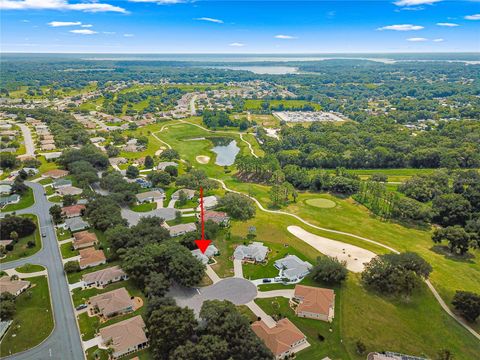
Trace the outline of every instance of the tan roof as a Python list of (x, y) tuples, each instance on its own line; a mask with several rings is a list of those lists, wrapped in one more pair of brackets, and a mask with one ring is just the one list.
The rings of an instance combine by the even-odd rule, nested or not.
[(147, 342), (148, 341), (144, 331), (145, 324), (141, 316), (137, 316), (100, 329), (99, 331), (104, 343), (111, 341), (111, 346), (115, 351), (120, 353), (136, 346)]
[(270, 328), (262, 321), (257, 321), (252, 324), (252, 329), (258, 337), (262, 339), (267, 347), (272, 351), (275, 356), (279, 355), (290, 349), (291, 345), (305, 338), (305, 336), (291, 321), (285, 318), (277, 322), (277, 326)]
[(7, 292), (14, 295), (19, 291), (30, 285), (30, 281), (20, 280), (11, 280), (9, 276), (4, 276), (0, 278), (0, 293)]
[(96, 234), (85, 230), (86, 231), (82, 231), (75, 233), (74, 234), (74, 245), (82, 245), (92, 243), (96, 243), (98, 240)]
[(133, 307), (133, 302), (128, 292), (125, 287), (117, 289), (104, 293), (91, 297), (89, 300), (92, 306), (96, 306), (102, 314), (109, 314), (113, 313), (120, 312), (129, 307)]
[(43, 173), (44, 178), (45, 177), (47, 177), (58, 178), (63, 177), (69, 174), (69, 172), (65, 170), (58, 169), (54, 169)]
[(63, 207), (62, 208), (62, 214), (69, 216), (76, 215), (81, 213), (81, 211), (86, 209), (85, 205), (80, 205), (76, 204), (78, 205), (74, 205)]
[(319, 288), (315, 287), (300, 285), (295, 285), (294, 297), (298, 297), (303, 299), (297, 308), (297, 311), (304, 311), (321, 314), (329, 316), (329, 309), (334, 307), (335, 294), (332, 289)]
[(83, 281), (87, 283), (102, 282), (108, 282), (118, 277), (124, 276), (126, 275), (124, 271), (118, 266), (115, 266), (100, 270), (90, 273), (84, 275), (83, 277)]
[(80, 256), (80, 260), (79, 262), (81, 267), (87, 266), (101, 261), (105, 261), (107, 259), (106, 258), (102, 250), (97, 250), (94, 248), (88, 248), (80, 250), (79, 249)]
[(204, 220), (205, 222), (209, 220), (211, 220), (216, 223), (220, 223), (224, 221), (229, 219), (228, 215), (224, 212), (214, 211), (205, 211), (204, 214)]

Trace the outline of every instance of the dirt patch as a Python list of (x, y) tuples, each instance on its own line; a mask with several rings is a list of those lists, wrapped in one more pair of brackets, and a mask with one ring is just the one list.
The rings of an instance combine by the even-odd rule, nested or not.
[(295, 236), (313, 247), (323, 254), (333, 257), (337, 257), (340, 260), (346, 262), (346, 267), (353, 272), (361, 272), (364, 268), (364, 264), (369, 262), (376, 254), (368, 250), (349, 244), (319, 236), (311, 233), (298, 226), (288, 226), (287, 230)]
[(201, 164), (208, 164), (209, 160), (210, 162), (210, 157), (208, 156), (202, 155), (198, 155), (200, 156), (196, 156), (196, 161)]

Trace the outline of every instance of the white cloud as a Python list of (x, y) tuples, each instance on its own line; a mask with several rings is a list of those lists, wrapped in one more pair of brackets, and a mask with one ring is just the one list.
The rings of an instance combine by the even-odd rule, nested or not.
[(424, 29), (424, 27), (423, 26), (408, 24), (400, 24), (396, 25), (391, 25), (378, 28), (376, 29), (379, 30), (385, 30), (404, 31), (414, 31)]
[(24, 19), (22, 20), (20, 21), (24, 23), (28, 23), (31, 21)]
[(461, 25), (454, 23), (441, 22), (443, 23), (437, 23), (436, 25), (444, 27), (456, 27)]
[(78, 26), (82, 24), (83, 23), (76, 21), (78, 22), (71, 22), (73, 21), (68, 22), (56, 21), (52, 21), (48, 23), (49, 26), (54, 27), (59, 27), (74, 26)]
[(430, 5), (441, 1), (443, 0), (399, 0), (393, 3), (398, 6), (409, 6), (426, 5)]
[(185, 0), (129, 0), (127, 1), (138, 3), (155, 3), (158, 5), (165, 5), (180, 4), (189, 2), (191, 1)]
[(90, 28), (94, 26), (91, 24), (83, 24), (81, 25), (80, 26), (80, 27), (85, 28)]
[(424, 42), (428, 40), (428, 39), (420, 37), (415, 37), (411, 38), (408, 38), (407, 41), (414, 42)]
[(234, 43), (230, 43), (229, 46), (234, 47), (242, 47), (246, 45), (244, 43), (236, 42), (232, 42)]
[(7, 10), (23, 10), (34, 9), (39, 10), (43, 9), (50, 10), (72, 10), (88, 12), (113, 12), (128, 13), (125, 9), (120, 7), (108, 4), (95, 2), (81, 3), (70, 3), (66, 0), (0, 0), (0, 9)]
[(413, 7), (401, 7), (400, 9), (396, 9), (395, 12), (406, 11), (420, 11), (425, 9), (425, 7), (421, 6), (417, 6)]
[(108, 35), (113, 35), (117, 33), (115, 32), (105, 31), (101, 33)]
[(195, 18), (195, 20), (201, 21), (205, 21), (210, 22), (222, 24), (224, 23), (223, 20), (212, 18), (206, 17), (202, 17), (200, 18)]
[(284, 35), (281, 34), (273, 36), (278, 39), (296, 39), (296, 37), (288, 35)]
[(442, 38), (436, 38), (438, 39), (433, 39), (433, 42), (442, 42), (445, 40)]
[(470, 20), (480, 20), (480, 14), (472, 14), (474, 15), (469, 15), (464, 17), (465, 19)]
[(124, 37), (134, 37), (134, 34), (128, 33), (123, 34)]
[(86, 29), (76, 29), (74, 30), (70, 30), (71, 33), (83, 35), (90, 35), (97, 34), (97, 32), (92, 30)]

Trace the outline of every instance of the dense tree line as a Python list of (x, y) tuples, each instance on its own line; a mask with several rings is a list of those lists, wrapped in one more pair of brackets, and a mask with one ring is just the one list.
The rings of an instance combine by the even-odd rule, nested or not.
[(204, 110), (202, 114), (202, 118), (203, 122), (208, 128), (212, 128), (214, 129), (218, 128), (231, 127), (239, 127), (240, 130), (246, 130), (251, 124), (245, 119), (231, 119), (227, 111), (209, 110)]
[(317, 122), (307, 127), (297, 125), (292, 127), (288, 126), (282, 127), (280, 140), (261, 136), (266, 152), (275, 156), (282, 167), (289, 165), (296, 165), (308, 168), (331, 168), (344, 167), (353, 169), (362, 168), (401, 168), (405, 167), (422, 168), (475, 168), (480, 166), (480, 123), (475, 121), (442, 122), (437, 128), (412, 135), (412, 131), (402, 126), (389, 121), (385, 121), (377, 119), (361, 123), (349, 122), (339, 126), (333, 124)]

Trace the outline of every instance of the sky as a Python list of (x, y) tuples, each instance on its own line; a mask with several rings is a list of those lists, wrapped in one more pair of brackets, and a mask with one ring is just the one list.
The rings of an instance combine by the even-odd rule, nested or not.
[(0, 0), (1, 31), (0, 40), (2, 52), (107, 53), (360, 53), (423, 52), (480, 52), (480, 0), (452, 1), (434, 0), (314, 1), (211, 1), (169, 0)]

